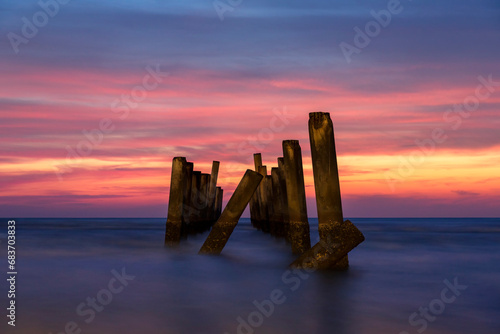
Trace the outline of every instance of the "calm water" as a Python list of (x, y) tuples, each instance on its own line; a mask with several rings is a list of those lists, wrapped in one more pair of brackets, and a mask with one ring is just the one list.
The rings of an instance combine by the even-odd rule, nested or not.
[[(187, 240), (176, 252), (163, 248), (164, 219), (17, 219), (17, 325), (15, 329), (7, 325), (6, 316), (2, 315), (1, 333), (58, 333), (73, 332), (72, 326), (78, 326), (75, 332), (102, 334), (119, 333), (231, 333), (401, 333), (469, 333), (500, 334), (500, 219), (475, 219), (351, 219), (365, 235), (367, 240), (350, 253), (350, 270), (346, 273), (287, 271), (287, 265), (294, 259), (286, 243), (253, 229), (247, 219), (242, 219), (220, 257), (198, 256), (197, 252), (207, 234), (200, 235)], [(456, 293), (447, 290), (444, 297), (449, 303), (441, 301), (446, 279), (453, 285), (455, 278), (460, 286)], [(6, 219), (2, 219), (1, 234), (2, 259), (6, 259)], [(7, 306), (7, 281), (2, 278), (0, 300), (3, 311)], [(311, 219), (313, 241), (317, 241), (317, 220)], [(127, 277), (123, 283), (113, 278), (124, 269)], [(425, 315), (427, 320), (418, 314), (420, 307), (436, 311)], [(95, 310), (86, 304), (88, 298), (97, 298)], [(3, 276), (7, 273), (6, 260), (1, 260)], [(266, 302), (272, 294), (277, 304)], [(253, 301), (263, 305), (261, 312)]]

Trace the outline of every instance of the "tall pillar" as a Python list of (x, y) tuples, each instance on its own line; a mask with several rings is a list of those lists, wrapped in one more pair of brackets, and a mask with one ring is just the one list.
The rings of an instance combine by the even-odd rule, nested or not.
[[(320, 240), (325, 240), (329, 238), (334, 242), (341, 242), (335, 234), (336, 226), (343, 224), (343, 217), (341, 200), (340, 185), (334, 135), (333, 124), (329, 113), (317, 112), (309, 113), (309, 132), (314, 178), (318, 219), (318, 225)], [(339, 262), (336, 266), (344, 267), (348, 267), (348, 257)]]
[(265, 232), (269, 232), (269, 212), (268, 207), (269, 203), (268, 202), (266, 185), (267, 167), (265, 166), (259, 166), (259, 173), (264, 177), (258, 187), (259, 194), (260, 222), (261, 229)]
[(166, 225), (165, 245), (170, 246), (175, 246), (180, 242), (182, 225), (183, 225), (183, 202), (187, 180), (186, 179), (186, 166), (187, 162), (185, 157), (175, 157), (172, 162), (172, 167), (170, 185), (170, 190), (168, 210)]
[[(260, 214), (260, 195), (259, 188), (257, 188), (257, 189), (252, 197), (250, 201), (250, 208), (251, 222), (254, 227), (260, 229), (261, 227), (260, 223), (261, 219)], [(262, 165), (262, 158), (260, 153), (256, 153), (255, 155), (254, 153), (254, 163), (255, 171), (259, 173), (259, 169)]]
[(216, 192), (218, 176), (219, 169), (220, 165), (220, 161), (213, 161), (211, 173), (210, 178), (209, 191), (208, 189), (209, 197), (209, 220), (213, 223), (215, 222), (216, 208)]
[(302, 254), (311, 248), (309, 225), (308, 221), (305, 190), (301, 150), (298, 140), (284, 140), (283, 145), (284, 161), (288, 203), (289, 221), (289, 238), (292, 245), (292, 252), (295, 254)]
[(283, 214), (285, 209), (283, 205), (281, 189), (279, 177), (279, 168), (272, 168), (271, 171), (272, 197), (272, 207), (271, 226), (271, 234), (277, 237), (283, 237)]
[(194, 164), (188, 161), (185, 166), (186, 174), (185, 179), (186, 177), (186, 184), (184, 188), (183, 205), (183, 216), (182, 223), (183, 221), (181, 232), (181, 237), (186, 238), (189, 230), (189, 226), (190, 217), (189, 217), (191, 209), (191, 198), (192, 186), (193, 172)]
[(209, 190), (210, 178), (210, 174), (201, 173), (200, 198), (200, 215), (201, 219), (200, 226), (200, 231), (204, 231), (207, 227), (209, 220), (209, 196), (208, 198)]
[(195, 230), (195, 228), (199, 223), (201, 219), (201, 213), (202, 205), (200, 197), (201, 193), (201, 171), (193, 171), (192, 179), (191, 196), (190, 204), (189, 209), (189, 214), (188, 231), (191, 232)]
[(289, 241), (289, 220), (288, 203), (285, 172), (284, 161), (284, 157), (279, 157), (278, 159), (279, 183), (281, 191), (280, 201), (283, 208), (283, 229), (282, 233), (286, 240)]
[(217, 187), (216, 190), (216, 206), (215, 219), (218, 220), (220, 216), (222, 211), (223, 201), (223, 190), (221, 187)]

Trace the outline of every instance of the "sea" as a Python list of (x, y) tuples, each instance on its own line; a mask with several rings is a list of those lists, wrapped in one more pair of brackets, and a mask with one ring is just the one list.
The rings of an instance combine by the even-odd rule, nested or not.
[[(350, 267), (346, 272), (291, 270), (287, 266), (294, 260), (289, 243), (252, 228), (249, 219), (241, 219), (220, 256), (197, 255), (208, 233), (191, 236), (176, 249), (164, 248), (165, 219), (53, 218), (16, 218), (15, 298), (7, 297), (12, 286), (9, 280), (7, 222), (11, 219), (2, 219), (0, 226), (0, 276), (1, 333), (32, 334), (39, 333), (66, 334), (189, 334), (206, 333), (285, 334), (295, 333), (454, 334), (459, 333), (500, 334), (500, 218), (349, 218), (366, 236), (365, 241), (349, 253)], [(310, 218), (312, 243), (318, 242), (317, 219)], [(15, 300), (15, 326), (8, 324), (10, 300)]]

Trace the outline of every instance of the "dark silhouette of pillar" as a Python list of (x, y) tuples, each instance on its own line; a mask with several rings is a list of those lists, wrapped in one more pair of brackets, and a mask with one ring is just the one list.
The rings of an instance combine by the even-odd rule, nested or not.
[(271, 221), (271, 234), (277, 237), (283, 237), (283, 213), (285, 208), (283, 206), (281, 190), (279, 176), (279, 168), (272, 168), (271, 171), (272, 198), (272, 214), (270, 219)]
[(200, 208), (201, 206), (200, 215), (201, 219), (200, 226), (201, 231), (205, 230), (209, 224), (209, 196), (210, 174), (201, 173), (201, 178), (200, 193)]
[[(343, 218), (339, 177), (335, 145), (333, 126), (329, 113), (317, 112), (309, 113), (309, 132), (314, 178), (318, 219), (318, 225), (320, 240), (326, 240), (327, 237), (334, 242), (339, 242), (335, 235), (334, 227), (338, 224), (343, 224)], [(337, 263), (337, 266), (344, 267), (348, 266), (348, 257)]]
[(284, 158), (279, 156), (278, 160), (278, 164), (280, 191), (280, 200), (282, 204), (283, 210), (283, 235), (288, 242), (289, 239), (289, 220), (288, 203), (285, 172), (284, 162)]
[(302, 254), (311, 248), (309, 225), (308, 221), (303, 170), (301, 150), (298, 140), (284, 140), (283, 144), (284, 162), (287, 192), (289, 219), (289, 237), (292, 247), (293, 254)]
[(259, 173), (264, 177), (258, 187), (259, 195), (260, 221), (260, 224), (262, 231), (268, 233), (269, 231), (269, 215), (268, 204), (269, 206), (267, 195), (266, 182), (267, 170), (267, 166), (259, 166)]
[(186, 166), (187, 162), (185, 157), (175, 157), (172, 162), (172, 167), (170, 185), (170, 190), (168, 210), (166, 225), (165, 245), (170, 246), (176, 246), (180, 241), (183, 222), (183, 204), (185, 189), (187, 183), (186, 176)]
[(338, 262), (345, 258), (348, 253), (358, 245), (365, 240), (363, 234), (348, 220), (347, 220), (341, 224), (339, 223), (335, 223), (333, 229), (335, 233), (337, 242), (330, 240), (330, 235), (328, 235), (314, 246), (302, 255), (290, 265), (293, 268), (304, 268), (327, 269), (335, 268)]
[(193, 171), (191, 193), (191, 199), (189, 209), (189, 220), (188, 229), (189, 233), (194, 232), (195, 228), (199, 223), (201, 219), (201, 213), (202, 205), (200, 197), (201, 193), (201, 171)]
[[(259, 229), (261, 228), (260, 223), (261, 219), (260, 214), (260, 194), (259, 189), (258, 187), (251, 199), (250, 204), (250, 208), (251, 222), (254, 227)], [(260, 153), (256, 153), (255, 155), (254, 153), (254, 161), (255, 171), (259, 173), (259, 169), (262, 165), (262, 158)]]
[(219, 169), (220, 165), (220, 161), (213, 161), (211, 173), (210, 177), (209, 190), (208, 189), (209, 196), (208, 201), (209, 199), (209, 220), (213, 223), (215, 222), (216, 218), (216, 192), (218, 176)]
[(217, 222), (214, 225), (209, 235), (199, 252), (205, 254), (220, 254), (237, 224), (242, 214), (249, 202), (252, 196), (259, 185), (263, 177), (258, 173), (251, 170), (247, 170)]
[(189, 229), (189, 223), (190, 217), (189, 217), (191, 209), (191, 198), (192, 186), (193, 172), (194, 164), (188, 161), (185, 166), (186, 174), (185, 179), (186, 177), (186, 183), (184, 187), (183, 208), (183, 216), (182, 223), (183, 221), (181, 232), (181, 237), (186, 239)]
[(223, 190), (221, 187), (217, 187), (216, 190), (216, 212), (215, 219), (218, 220), (220, 216), (222, 211), (223, 201)]

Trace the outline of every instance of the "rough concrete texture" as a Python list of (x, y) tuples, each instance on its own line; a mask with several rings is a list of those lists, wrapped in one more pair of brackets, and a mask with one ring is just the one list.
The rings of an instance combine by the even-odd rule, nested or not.
[(175, 157), (172, 162), (172, 166), (170, 188), (168, 211), (166, 224), (165, 245), (170, 246), (178, 245), (180, 241), (183, 222), (183, 205), (186, 183), (187, 185), (186, 174), (186, 168), (187, 162), (185, 157)]
[(347, 220), (342, 223), (336, 223), (333, 228), (334, 232), (337, 237), (334, 241), (327, 238), (319, 242), (312, 248), (303, 254), (289, 266), (295, 268), (333, 269), (336, 269), (336, 264), (345, 257), (353, 249), (365, 240), (363, 234), (349, 221)]
[(289, 237), (292, 247), (293, 254), (302, 254), (311, 248), (310, 240), (305, 191), (303, 171), (301, 149), (298, 140), (284, 140), (283, 145), (284, 163), (287, 193), (289, 220)]
[[(336, 152), (334, 135), (333, 124), (329, 113), (317, 112), (309, 113), (309, 132), (316, 198), (318, 217), (318, 227), (320, 240), (324, 240), (328, 239), (332, 240), (336, 239), (334, 233), (333, 228), (338, 223), (343, 224), (343, 219), (340, 186)], [(336, 265), (340, 268), (348, 266), (348, 259), (347, 257)]]
[(212, 254), (216, 255), (221, 253), (247, 205), (255, 191), (261, 182), (263, 176), (255, 171), (247, 170), (217, 222), (213, 226), (211, 231), (205, 242), (199, 252), (202, 254)]

